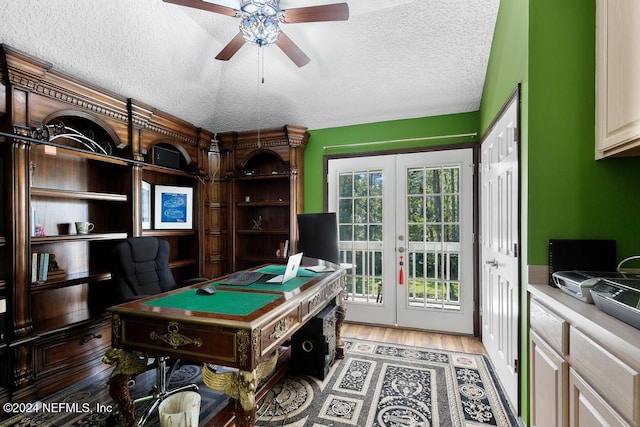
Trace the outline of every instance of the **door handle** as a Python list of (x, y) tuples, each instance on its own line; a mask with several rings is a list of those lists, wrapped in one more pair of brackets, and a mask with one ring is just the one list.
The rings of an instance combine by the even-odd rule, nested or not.
[(498, 267), (498, 263), (494, 258), (493, 260), (489, 260), (485, 261), (485, 264), (490, 265), (488, 266), (496, 268)]

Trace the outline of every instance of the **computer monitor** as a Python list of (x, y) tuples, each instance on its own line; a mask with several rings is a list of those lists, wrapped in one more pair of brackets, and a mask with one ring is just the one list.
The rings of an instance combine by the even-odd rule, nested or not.
[(549, 284), (553, 287), (557, 287), (552, 277), (554, 272), (576, 270), (594, 272), (614, 272), (616, 269), (616, 240), (582, 239), (549, 239)]
[(306, 213), (297, 215), (299, 236), (298, 251), (303, 252), (305, 257), (314, 258), (335, 264), (340, 266), (340, 257), (337, 218), (335, 212), (327, 213)]

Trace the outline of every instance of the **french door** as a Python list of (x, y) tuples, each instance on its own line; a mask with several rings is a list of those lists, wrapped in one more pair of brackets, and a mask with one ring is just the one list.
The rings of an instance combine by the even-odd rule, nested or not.
[(471, 148), (463, 149), (353, 158), (331, 159), (328, 163), (328, 210), (337, 212), (342, 260), (355, 266), (348, 274), (347, 291), (347, 320), (468, 334), (473, 333), (473, 153)]

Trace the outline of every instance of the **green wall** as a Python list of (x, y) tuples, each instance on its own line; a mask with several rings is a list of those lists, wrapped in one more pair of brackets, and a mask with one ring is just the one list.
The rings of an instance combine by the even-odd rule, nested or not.
[(528, 246), (529, 252), (528, 265), (546, 265), (548, 238), (609, 238), (617, 240), (618, 258), (640, 253), (640, 198), (636, 196), (640, 180), (640, 158), (595, 160), (595, 0), (537, 0), (530, 3), (529, 87), (529, 145)]
[(516, 86), (521, 85), (522, 119), (526, 118), (526, 113), (528, 90), (527, 80), (528, 62), (528, 0), (502, 0), (499, 9), (488, 67), (480, 107), (480, 130), (484, 133), (506, 102)]
[(535, 0), (502, 0), (480, 109), (480, 133), (486, 130), (516, 85), (521, 83), (521, 160), (523, 221), (527, 255), (525, 265), (547, 265), (549, 238), (609, 238), (618, 240), (618, 259), (640, 252), (640, 198), (635, 196), (640, 179), (640, 158), (621, 158), (595, 161), (595, 0)]
[[(310, 136), (304, 157), (304, 212), (323, 212), (323, 156), (338, 154), (407, 149), (455, 143), (476, 141), (479, 137), (469, 137), (430, 139), (402, 142), (394, 142), (361, 146), (356, 144), (405, 139), (428, 138), (436, 136), (465, 134), (478, 132), (479, 119), (479, 112), (466, 113), (381, 122), (315, 130), (310, 130)], [(347, 147), (334, 147), (339, 145)]]
[[(640, 199), (637, 195), (637, 187), (640, 182), (640, 158), (621, 158), (596, 161), (594, 152), (595, 140), (595, 0), (502, 0), (480, 110), (480, 130), (484, 133), (517, 82), (522, 85), (521, 146), (522, 238), (523, 242), (522, 273), (523, 284), (527, 283), (527, 265), (546, 265), (548, 257), (548, 239), (553, 238), (609, 238), (617, 240), (618, 259), (640, 252)], [(523, 419), (528, 423), (528, 304), (526, 290), (523, 286), (521, 301), (523, 309), (521, 319), (521, 359), (523, 368), (520, 406)]]

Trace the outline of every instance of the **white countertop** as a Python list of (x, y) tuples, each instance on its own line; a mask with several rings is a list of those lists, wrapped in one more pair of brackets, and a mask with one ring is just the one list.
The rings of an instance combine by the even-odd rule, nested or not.
[(529, 284), (527, 289), (531, 296), (542, 303), (561, 317), (565, 319), (574, 327), (589, 336), (630, 366), (640, 370), (640, 330), (613, 317), (601, 311), (594, 304), (588, 304), (566, 294), (560, 290), (545, 284)]

